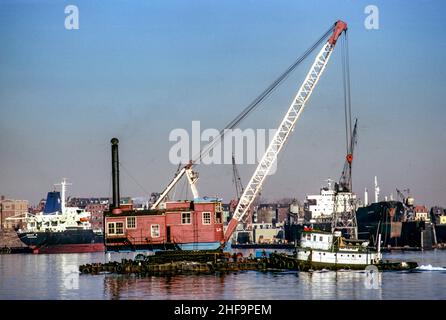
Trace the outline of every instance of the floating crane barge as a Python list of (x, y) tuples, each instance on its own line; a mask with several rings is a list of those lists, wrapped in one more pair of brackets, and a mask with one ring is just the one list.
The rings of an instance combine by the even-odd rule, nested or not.
[[(124, 274), (137, 274), (142, 275), (165, 276), (184, 274), (204, 274), (227, 273), (246, 271), (278, 271), (283, 270), (306, 271), (310, 271), (319, 269), (306, 262), (300, 262), (284, 254), (272, 253), (261, 258), (244, 258), (239, 255), (226, 253), (219, 251), (159, 251), (151, 256), (137, 255), (134, 260), (128, 259), (123, 259), (119, 262), (97, 263), (81, 265), (78, 270), (83, 274), (97, 274), (101, 273)], [(395, 262), (385, 261), (374, 265), (381, 271), (392, 271), (411, 270), (416, 268), (417, 264), (413, 262)], [(324, 269), (333, 270), (349, 270), (360, 269), (356, 267), (348, 265), (339, 265), (335, 267), (329, 267), (325, 266)]]
[[(200, 198), (196, 186), (198, 175), (192, 170), (194, 160), (181, 169), (149, 210), (139, 211), (120, 206), (119, 195), (119, 176), (118, 139), (112, 138), (113, 203), (109, 212), (105, 213), (104, 219), (106, 251), (166, 249), (200, 250), (219, 249), (214, 251), (168, 251), (156, 252), (151, 256), (138, 255), (135, 259), (103, 264), (88, 264), (79, 267), (81, 273), (97, 273), (101, 272), (155, 274), (190, 273), (207, 273), (227, 271), (246, 270), (284, 269), (305, 271), (313, 269), (313, 265), (289, 255), (270, 254), (259, 259), (251, 258), (246, 259), (236, 255), (232, 256), (222, 250), (231, 237), (237, 226), (242, 221), (262, 187), (266, 177), (280, 152), (295, 127), (296, 123), (326, 66), (338, 39), (347, 29), (347, 24), (339, 20), (323, 35), (313, 47), (265, 91), (265, 97), (310, 53), (329, 36), (323, 47), (317, 55), (304, 81), (293, 100), (278, 129), (239, 200), (233, 216), (226, 230), (223, 229), (221, 200), (217, 198)], [(167, 201), (167, 196), (182, 176), (186, 176), (195, 200)], [(409, 270), (417, 267), (416, 263), (374, 261), (373, 264), (382, 270)], [(251, 111), (257, 102), (243, 111), (241, 119)], [(350, 265), (342, 265), (342, 269), (350, 269)]]

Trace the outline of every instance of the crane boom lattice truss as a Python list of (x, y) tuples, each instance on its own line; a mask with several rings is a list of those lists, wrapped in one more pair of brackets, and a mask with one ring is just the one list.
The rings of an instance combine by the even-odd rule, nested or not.
[(337, 39), (340, 35), (347, 27), (344, 22), (338, 21), (335, 26), (333, 34), (325, 44), (317, 55), (303, 83), (297, 93), (280, 125), (244, 191), (236, 208), (233, 216), (226, 230), (224, 238), (225, 244), (229, 239), (237, 226), (255, 199), (261, 188), (265, 179), (277, 158), (277, 156), (287, 140), (303, 110), (307, 101), (311, 95), (325, 68), (328, 62)]

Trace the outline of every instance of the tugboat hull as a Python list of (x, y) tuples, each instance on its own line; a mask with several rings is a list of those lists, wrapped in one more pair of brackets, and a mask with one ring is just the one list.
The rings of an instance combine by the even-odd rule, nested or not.
[(418, 267), (417, 262), (388, 262), (390, 261), (367, 264), (357, 264), (335, 263), (322, 262), (305, 260), (300, 260), (294, 256), (283, 254), (278, 254), (272, 253), (268, 261), (268, 267), (272, 268), (294, 270), (303, 271), (330, 270), (334, 271), (339, 270), (366, 270), (367, 267), (374, 266), (381, 271), (391, 271), (412, 270)]

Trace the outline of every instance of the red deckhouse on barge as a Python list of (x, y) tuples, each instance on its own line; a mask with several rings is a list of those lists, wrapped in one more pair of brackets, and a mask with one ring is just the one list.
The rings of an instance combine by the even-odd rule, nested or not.
[[(161, 203), (163, 196), (148, 210), (134, 210), (130, 207), (119, 206), (119, 178), (118, 139), (114, 138), (111, 141), (112, 147), (113, 202), (109, 211), (105, 213), (105, 245), (107, 251), (142, 251), (158, 249), (210, 250), (219, 248), (224, 238), (223, 229), (223, 220), (222, 203), (220, 199), (206, 197), (202, 198), (194, 196), (194, 200), (168, 201)], [(183, 171), (187, 174), (188, 179), (193, 179), (193, 173), (189, 167)], [(171, 190), (168, 186), (163, 194)], [(183, 175), (179, 172), (178, 179)]]

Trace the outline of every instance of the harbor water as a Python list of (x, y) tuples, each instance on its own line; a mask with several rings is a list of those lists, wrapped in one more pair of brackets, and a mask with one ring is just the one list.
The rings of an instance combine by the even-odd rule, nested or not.
[(78, 267), (82, 264), (134, 258), (134, 253), (107, 254), (101, 253), (66, 254), (10, 254), (0, 255), (0, 300), (14, 300), (18, 299), (31, 300), (43, 299), (48, 300), (93, 300), (134, 299), (157, 300), (179, 299), (190, 300), (298, 300), (331, 299), (341, 300), (398, 299), (446, 299), (446, 250), (431, 250), (433, 251), (388, 253), (384, 254), (384, 259), (394, 260), (415, 261), (420, 265), (415, 271), (393, 271), (378, 273), (371, 278), (368, 271), (326, 271), (304, 272), (288, 271), (284, 272), (272, 271), (261, 272), (255, 271), (246, 271), (233, 273), (206, 275), (144, 276), (108, 274), (88, 275), (79, 274)]

